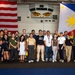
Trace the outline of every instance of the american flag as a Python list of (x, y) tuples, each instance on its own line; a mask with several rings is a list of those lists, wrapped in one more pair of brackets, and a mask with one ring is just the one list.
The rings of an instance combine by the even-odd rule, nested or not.
[(12, 2), (4, 1), (0, 1), (0, 30), (8, 29), (6, 30), (13, 32), (14, 32), (18, 30), (18, 25), (17, 20), (18, 22), (17, 17), (17, 2)]

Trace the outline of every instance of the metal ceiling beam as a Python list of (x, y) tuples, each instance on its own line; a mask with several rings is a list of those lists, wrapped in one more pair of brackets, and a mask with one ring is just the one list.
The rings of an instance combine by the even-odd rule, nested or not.
[(66, 3), (75, 3), (75, 1), (70, 0), (66, 1), (62, 0), (63, 1), (52, 1), (40, 0), (2, 0), (4, 1), (8, 1), (12, 2), (17, 1), (18, 4), (32, 4), (41, 3), (45, 3), (54, 5), (58, 5), (63, 2)]
[(63, 2), (66, 3), (75, 3), (75, 2), (69, 1), (26, 1), (24, 2), (18, 2), (18, 4), (34, 4), (41, 3), (45, 3), (54, 5), (58, 5)]

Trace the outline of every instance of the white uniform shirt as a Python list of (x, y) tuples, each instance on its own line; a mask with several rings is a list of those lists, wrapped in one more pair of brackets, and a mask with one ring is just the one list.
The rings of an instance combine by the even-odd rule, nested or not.
[(46, 46), (49, 47), (51, 46), (52, 35), (49, 36), (45, 35), (44, 38), (45, 43), (46, 41)]
[(65, 40), (66, 40), (65, 37), (58, 37), (58, 44), (64, 44)]

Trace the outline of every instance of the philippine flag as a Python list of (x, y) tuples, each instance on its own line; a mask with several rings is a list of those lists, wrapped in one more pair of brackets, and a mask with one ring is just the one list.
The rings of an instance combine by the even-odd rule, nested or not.
[(75, 4), (60, 4), (60, 13), (59, 26), (58, 31), (59, 33), (62, 32), (64, 33), (64, 31), (68, 31), (70, 33), (72, 31), (73, 31), (75, 36)]

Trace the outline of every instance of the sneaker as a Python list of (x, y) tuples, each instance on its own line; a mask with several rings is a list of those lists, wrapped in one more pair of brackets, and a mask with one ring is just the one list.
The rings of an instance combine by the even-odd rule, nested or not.
[(50, 58), (49, 61), (52, 61), (52, 58)]
[(31, 60), (31, 62), (34, 62), (34, 60)]
[(75, 63), (75, 60), (74, 61)]
[(41, 60), (44, 62), (46, 60)]
[(57, 60), (53, 60), (56, 62), (57, 62)]
[(63, 63), (64, 63), (64, 60), (60, 61)]
[(56, 61), (52, 60), (53, 63)]
[(46, 58), (46, 61), (48, 61), (48, 58)]
[(39, 60), (36, 60), (36, 62), (39, 62)]
[(31, 63), (31, 60), (29, 60), (28, 63)]
[(61, 58), (59, 61), (60, 62), (62, 62)]

